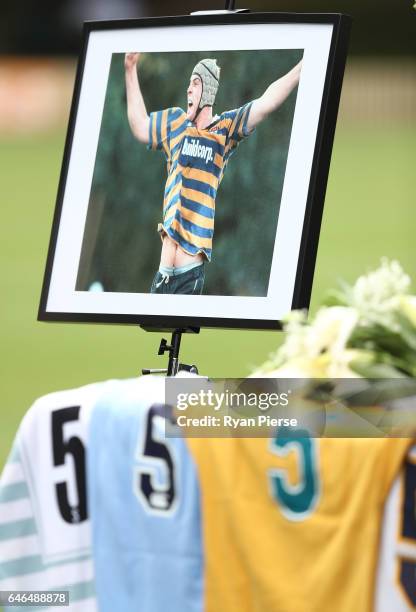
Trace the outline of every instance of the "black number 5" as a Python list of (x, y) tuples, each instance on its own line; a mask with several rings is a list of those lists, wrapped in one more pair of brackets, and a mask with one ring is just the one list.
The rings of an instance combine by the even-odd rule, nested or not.
[(78, 420), (80, 408), (79, 406), (74, 406), (54, 411), (52, 415), (53, 460), (55, 467), (64, 465), (66, 460), (66, 455), (71, 455), (74, 463), (75, 480), (78, 500), (75, 505), (70, 505), (68, 497), (68, 486), (67, 482), (60, 482), (56, 484), (56, 493), (59, 510), (63, 520), (69, 523), (78, 523), (87, 519), (87, 501), (85, 467), (85, 451), (84, 446), (80, 438), (73, 436), (66, 440), (64, 438), (64, 425), (69, 422)]

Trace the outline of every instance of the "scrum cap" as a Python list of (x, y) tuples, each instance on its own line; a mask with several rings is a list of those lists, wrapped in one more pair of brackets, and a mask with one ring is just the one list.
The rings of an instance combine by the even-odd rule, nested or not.
[(206, 106), (213, 106), (219, 85), (220, 72), (220, 68), (217, 64), (217, 60), (208, 58), (197, 63), (193, 70), (192, 74), (195, 74), (199, 76), (202, 82), (202, 93), (199, 105), (200, 109)]

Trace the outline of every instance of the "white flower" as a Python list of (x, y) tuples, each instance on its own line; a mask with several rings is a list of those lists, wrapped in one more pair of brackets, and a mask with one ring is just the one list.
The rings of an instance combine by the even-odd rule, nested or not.
[(370, 328), (378, 324), (392, 331), (403, 332), (403, 320), (400, 315), (405, 316), (411, 325), (416, 327), (416, 296), (408, 295), (410, 280), (397, 261), (390, 261), (384, 258), (378, 269), (358, 278), (353, 287), (346, 286), (343, 297), (349, 306), (340, 306), (324, 307), (319, 310), (312, 321), (308, 323), (305, 311), (294, 311), (287, 317), (285, 329), (287, 333), (285, 342), (261, 369), (256, 374), (260, 376), (265, 374), (290, 377), (297, 374), (304, 377), (352, 377), (357, 375), (350, 369), (350, 362), (357, 356), (357, 352), (348, 347), (349, 340), (354, 330), (361, 325), (369, 326), (374, 342), (370, 339), (371, 353), (375, 359), (386, 350), (384, 346), (379, 347), (378, 343), (379, 331)]
[(304, 338), (307, 331), (307, 315), (306, 311), (299, 310), (290, 312), (285, 319), (285, 328), (286, 336), (284, 344), (275, 352), (269, 355), (268, 361), (262, 365), (259, 374), (273, 371), (284, 363), (296, 358), (300, 355), (304, 355), (305, 346), (305, 342)]
[(344, 370), (346, 366), (344, 352), (351, 333), (357, 323), (358, 317), (357, 311), (352, 308), (339, 306), (327, 308), (321, 308), (311, 323), (307, 324), (305, 312), (293, 311), (288, 318), (285, 329), (287, 333), (286, 340), (275, 355), (271, 356), (268, 363), (264, 364), (262, 372), (272, 371), (283, 366), (292, 369), (302, 371), (303, 375), (316, 376), (335, 375), (327, 373), (328, 369), (336, 371), (340, 368)]
[(416, 328), (416, 296), (412, 295), (406, 295), (400, 297), (398, 301), (398, 310), (405, 315), (411, 324)]
[(327, 352), (334, 358), (340, 355), (345, 349), (349, 338), (358, 320), (358, 314), (355, 309), (349, 307), (335, 306), (336, 307), (321, 308), (317, 313), (313, 322), (307, 331), (305, 342), (307, 349), (307, 354), (313, 357), (323, 353)]
[(376, 270), (358, 278), (352, 289), (351, 306), (358, 310), (362, 324), (374, 323), (383, 325), (397, 331), (398, 325), (395, 319), (394, 312), (397, 307), (399, 296), (407, 294), (410, 286), (410, 280), (409, 276), (405, 274), (400, 264), (396, 261), (390, 261), (383, 257), (380, 267)]

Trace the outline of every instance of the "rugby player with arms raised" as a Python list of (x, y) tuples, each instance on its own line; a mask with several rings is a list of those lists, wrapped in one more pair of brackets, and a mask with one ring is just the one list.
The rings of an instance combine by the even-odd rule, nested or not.
[(187, 111), (175, 107), (148, 114), (140, 88), (137, 67), (140, 53), (126, 53), (125, 58), (125, 71), (128, 119), (133, 135), (150, 149), (163, 151), (166, 157), (168, 177), (165, 188), (163, 211), (163, 222), (158, 227), (162, 242), (160, 265), (151, 287), (151, 293), (201, 294), (204, 281), (204, 261), (211, 261), (214, 226), (216, 194), (229, 159), (242, 139), (249, 135), (259, 123), (282, 104), (299, 82), (301, 61), (285, 75), (271, 83), (261, 96), (237, 109), (213, 116), (213, 106), (219, 85), (220, 69), (215, 59), (206, 58), (198, 62), (192, 72), (187, 92)]

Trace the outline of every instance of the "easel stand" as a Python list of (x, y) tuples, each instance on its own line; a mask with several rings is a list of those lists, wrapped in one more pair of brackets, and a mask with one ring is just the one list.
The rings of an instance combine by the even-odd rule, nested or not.
[[(186, 371), (198, 374), (197, 366), (184, 364), (179, 362), (179, 353), (182, 336), (183, 333), (199, 333), (200, 328), (192, 327), (180, 328), (169, 330), (158, 329), (145, 326), (140, 326), (147, 331), (172, 331), (171, 343), (167, 345), (167, 340), (163, 337), (160, 343), (158, 355), (162, 355), (167, 351), (169, 354), (168, 367), (160, 369), (142, 369), (142, 375), (155, 374), (165, 374), (168, 376), (174, 376), (180, 371)], [(190, 14), (192, 15), (227, 14), (233, 14), (241, 12), (250, 12), (249, 9), (235, 9), (235, 0), (225, 0), (225, 10), (217, 10), (197, 11)]]
[(172, 331), (172, 335), (170, 344), (167, 344), (167, 340), (162, 338), (157, 355), (164, 355), (165, 351), (169, 353), (168, 367), (161, 369), (142, 369), (142, 374), (144, 375), (161, 373), (170, 376), (175, 376), (180, 371), (187, 371), (193, 373), (198, 374), (197, 366), (184, 364), (179, 362), (179, 354), (181, 341), (183, 333), (199, 333), (200, 329), (195, 327), (179, 328), (172, 330), (163, 330), (141, 326), (147, 331)]

